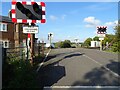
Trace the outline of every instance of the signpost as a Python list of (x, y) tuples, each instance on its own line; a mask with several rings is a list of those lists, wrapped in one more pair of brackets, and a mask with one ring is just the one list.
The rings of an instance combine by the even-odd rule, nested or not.
[(38, 26), (31, 27), (27, 26), (24, 26), (23, 29), (23, 33), (31, 33), (36, 34), (40, 31), (39, 30)]
[(99, 38), (100, 42), (100, 50), (102, 51), (103, 46), (102, 48), (102, 41), (104, 40), (104, 36), (105, 38), (107, 31), (106, 33), (107, 27), (105, 26), (106, 27), (102, 26), (104, 27), (100, 26), (101, 27), (97, 27), (97, 34)]
[[(34, 48), (34, 42), (33, 44), (34, 38), (34, 34), (38, 33), (39, 29), (38, 26), (35, 26), (35, 23), (44, 23), (46, 22), (45, 15), (45, 3), (43, 2), (37, 2), (31, 1), (31, 2), (29, 1), (25, 2), (27, 1), (22, 1), (16, 2), (18, 1), (14, 0), (12, 2), (12, 7), (11, 11), (12, 15), (11, 14), (12, 22), (17, 23), (27, 23), (30, 25), (28, 26), (23, 27), (23, 33), (28, 33), (28, 46), (27, 44), (28, 51), (30, 51), (31, 55), (31, 64), (33, 64)], [(31, 24), (34, 24), (34, 26), (31, 26)], [(29, 49), (30, 46), (30, 50)]]

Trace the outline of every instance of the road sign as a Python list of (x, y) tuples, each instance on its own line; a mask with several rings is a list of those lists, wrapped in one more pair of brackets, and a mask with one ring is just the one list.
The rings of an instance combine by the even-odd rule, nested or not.
[(105, 34), (98, 34), (96, 35), (100, 38), (103, 38), (107, 35)]
[(38, 33), (39, 29), (38, 26), (31, 26), (33, 27), (29, 26), (24, 26), (23, 29), (23, 33), (35, 33), (33, 34)]
[(24, 1), (18, 1), (20, 2), (15, 1), (12, 1), (12, 11), (11, 9), (12, 17), (12, 22), (17, 23), (45, 23), (45, 3), (43, 2), (34, 2), (26, 1), (28, 2)]
[(101, 37), (100, 39), (99, 37), (99, 40), (103, 40), (105, 39)]
[(97, 33), (100, 34), (106, 34), (107, 32), (106, 33), (107, 27), (108, 26), (99, 26), (101, 27), (97, 27)]

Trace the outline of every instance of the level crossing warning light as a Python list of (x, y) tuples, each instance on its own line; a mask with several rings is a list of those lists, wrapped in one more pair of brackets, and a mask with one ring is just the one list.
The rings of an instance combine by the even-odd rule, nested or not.
[(29, 2), (31, 1), (25, 2), (26, 1), (17, 2), (13, 1), (12, 4), (12, 11), (11, 9), (12, 17), (12, 22), (17, 23), (45, 23), (46, 20), (45, 15), (45, 3), (43, 2)]

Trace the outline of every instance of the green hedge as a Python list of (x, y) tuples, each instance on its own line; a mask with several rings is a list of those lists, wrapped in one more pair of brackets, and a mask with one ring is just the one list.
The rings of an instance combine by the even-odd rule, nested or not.
[(33, 88), (38, 87), (37, 83), (36, 79), (37, 81), (36, 77), (37, 75), (34, 69), (29, 62), (27, 62), (24, 60), (11, 60), (9, 59), (4, 63), (3, 68), (3, 88)]

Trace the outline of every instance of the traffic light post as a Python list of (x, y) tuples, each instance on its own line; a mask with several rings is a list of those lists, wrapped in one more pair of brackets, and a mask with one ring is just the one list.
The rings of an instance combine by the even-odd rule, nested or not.
[(50, 49), (51, 47), (51, 35), (50, 37)]
[(50, 42), (50, 47), (51, 49), (52, 39), (53, 33), (48, 33), (48, 39)]

